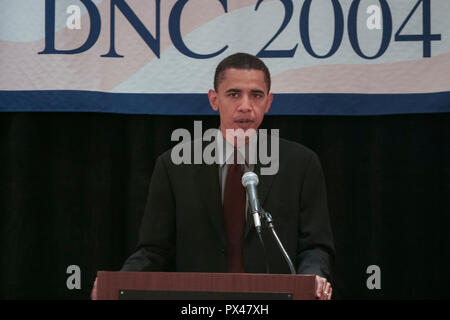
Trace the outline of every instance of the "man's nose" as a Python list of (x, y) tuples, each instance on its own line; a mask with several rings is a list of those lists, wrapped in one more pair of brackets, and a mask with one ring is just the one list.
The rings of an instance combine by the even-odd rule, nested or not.
[(251, 111), (252, 107), (251, 102), (248, 96), (244, 94), (238, 106), (238, 111), (243, 112), (247, 112)]

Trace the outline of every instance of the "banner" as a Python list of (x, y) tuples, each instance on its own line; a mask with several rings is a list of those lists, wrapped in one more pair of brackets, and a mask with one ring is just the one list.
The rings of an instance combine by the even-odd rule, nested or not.
[(207, 92), (212, 88), (215, 68), (222, 59), (238, 51), (257, 55), (266, 63), (272, 75), (272, 92), (276, 95), (269, 114), (348, 115), (363, 115), (450, 112), (450, 1), (434, 0), (179, 0), (0, 0), (0, 111), (99, 112), (134, 114), (201, 115), (214, 114), (208, 103)]

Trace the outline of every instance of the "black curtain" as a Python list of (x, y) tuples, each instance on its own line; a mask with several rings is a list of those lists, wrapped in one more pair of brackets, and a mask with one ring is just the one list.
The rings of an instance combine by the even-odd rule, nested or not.
[[(193, 120), (202, 120), (204, 130), (218, 126), (218, 116), (158, 116), (87, 113), (0, 113), (0, 196), (1, 228), (0, 298), (7, 299), (35, 298), (40, 299), (88, 299), (96, 270), (118, 270), (136, 245), (139, 225), (145, 205), (148, 185), (157, 156), (175, 144), (169, 140), (175, 128), (186, 128), (193, 132)], [(330, 117), (326, 116), (267, 116), (263, 123), (263, 128), (279, 128), (281, 137), (299, 142), (314, 150), (320, 157), (326, 178), (329, 207), (337, 252), (334, 289), (336, 299), (393, 299), (450, 298), (448, 287), (450, 280), (450, 114)], [(81, 268), (81, 289), (68, 290), (66, 268), (75, 264)], [(381, 269), (381, 289), (368, 290), (366, 268), (375, 264)]]

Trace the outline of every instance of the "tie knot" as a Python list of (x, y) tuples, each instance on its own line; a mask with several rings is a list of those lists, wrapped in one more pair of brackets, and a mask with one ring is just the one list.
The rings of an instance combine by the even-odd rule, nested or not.
[(233, 154), (233, 165), (238, 164), (238, 150), (235, 148), (234, 147)]
[(230, 170), (231, 169), (234, 171), (239, 172), (239, 174), (242, 174), (242, 169), (241, 165), (238, 161), (239, 155), (238, 157), (238, 152), (235, 150), (233, 162), (230, 166)]

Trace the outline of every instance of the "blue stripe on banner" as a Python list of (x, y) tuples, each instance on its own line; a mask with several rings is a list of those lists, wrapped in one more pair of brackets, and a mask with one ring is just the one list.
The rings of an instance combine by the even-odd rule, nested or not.
[[(111, 93), (87, 91), (0, 91), (0, 111), (5, 112), (95, 112), (133, 114), (175, 115), (216, 115), (209, 105), (207, 94), (145, 94)], [(378, 115), (416, 113), (437, 113), (450, 112), (450, 92), (440, 92), (438, 93), (412, 94), (275, 94), (274, 101), (269, 115)]]

